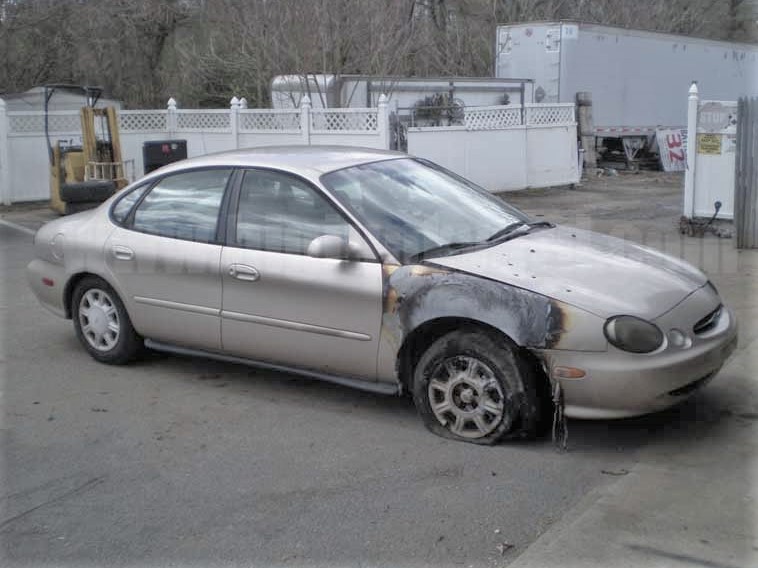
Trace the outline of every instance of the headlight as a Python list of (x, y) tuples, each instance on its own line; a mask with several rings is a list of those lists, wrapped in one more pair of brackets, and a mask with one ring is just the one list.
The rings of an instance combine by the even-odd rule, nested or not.
[(606, 321), (604, 328), (605, 336), (611, 344), (620, 349), (635, 353), (648, 353), (654, 351), (660, 347), (664, 339), (663, 332), (655, 325), (637, 317), (621, 315), (610, 318)]

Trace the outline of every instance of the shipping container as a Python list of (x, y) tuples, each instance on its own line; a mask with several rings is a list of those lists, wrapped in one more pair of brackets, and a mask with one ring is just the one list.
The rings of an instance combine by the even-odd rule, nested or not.
[(597, 137), (623, 136), (655, 131), (657, 127), (678, 128), (687, 126), (687, 92), (693, 81), (697, 82), (701, 95), (713, 100), (735, 100), (739, 97), (758, 95), (758, 45), (708, 40), (679, 35), (564, 21), (497, 26), (495, 77), (522, 77), (534, 80), (535, 102), (575, 102), (576, 92), (591, 92), (594, 122)]

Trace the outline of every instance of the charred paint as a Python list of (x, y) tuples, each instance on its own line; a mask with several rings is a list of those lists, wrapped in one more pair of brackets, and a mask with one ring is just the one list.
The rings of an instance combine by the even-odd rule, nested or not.
[(408, 266), (384, 266), (384, 308), (382, 332), (383, 340), (391, 342), (395, 349), (399, 349), (406, 335), (425, 322), (444, 317), (458, 317), (482, 322), (502, 331), (520, 346), (538, 349), (553, 349), (559, 342), (565, 326), (566, 313), (562, 304), (544, 296), (524, 289), (447, 268), (427, 264)]

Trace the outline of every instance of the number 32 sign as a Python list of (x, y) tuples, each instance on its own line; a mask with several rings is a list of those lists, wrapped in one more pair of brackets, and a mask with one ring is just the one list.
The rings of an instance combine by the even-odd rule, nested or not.
[(687, 133), (686, 129), (663, 129), (655, 131), (658, 145), (661, 163), (664, 170), (668, 172), (679, 171), (684, 171), (686, 168), (686, 147)]

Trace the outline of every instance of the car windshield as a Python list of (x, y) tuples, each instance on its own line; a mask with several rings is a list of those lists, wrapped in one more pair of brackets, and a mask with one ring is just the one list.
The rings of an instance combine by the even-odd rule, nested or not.
[(493, 236), (502, 237), (530, 220), (527, 216), (485, 190), (438, 166), (420, 159), (402, 158), (365, 164), (336, 171), (322, 176), (321, 181), (343, 205), (347, 207), (401, 262), (414, 262), (426, 256), (451, 254), (472, 247), (494, 244)]

